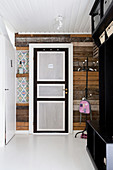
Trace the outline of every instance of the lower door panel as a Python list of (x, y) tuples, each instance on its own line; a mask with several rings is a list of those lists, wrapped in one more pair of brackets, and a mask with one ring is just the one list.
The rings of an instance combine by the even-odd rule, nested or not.
[(65, 101), (37, 101), (37, 131), (64, 131), (65, 129)]

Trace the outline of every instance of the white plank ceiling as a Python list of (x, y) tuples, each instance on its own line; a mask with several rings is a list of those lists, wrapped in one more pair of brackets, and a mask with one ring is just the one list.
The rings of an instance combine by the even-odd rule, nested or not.
[[(91, 31), (91, 23), (89, 13), (94, 2), (94, 0), (0, 0), (0, 14), (6, 22), (7, 22), (13, 27), (15, 32), (28, 32), (47, 33), (90, 33)], [(63, 17), (63, 26), (58, 30), (57, 31), (58, 23), (57, 21), (56, 23), (56, 19), (59, 15)]]

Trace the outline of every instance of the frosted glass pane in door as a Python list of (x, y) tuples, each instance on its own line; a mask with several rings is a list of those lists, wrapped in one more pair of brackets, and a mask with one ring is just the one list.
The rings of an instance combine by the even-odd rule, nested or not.
[(63, 101), (38, 101), (37, 104), (37, 131), (55, 131), (53, 130), (63, 131), (65, 128), (65, 102)]
[(37, 52), (37, 80), (40, 81), (65, 81), (65, 52)]
[(38, 84), (37, 87), (37, 97), (40, 98), (65, 98), (65, 84)]

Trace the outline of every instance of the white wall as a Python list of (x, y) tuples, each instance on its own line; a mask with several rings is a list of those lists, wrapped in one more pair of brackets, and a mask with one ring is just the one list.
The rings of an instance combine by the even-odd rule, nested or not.
[(5, 56), (4, 58), (5, 54), (4, 56), (5, 52), (5, 44), (4, 46), (5, 41), (4, 43), (5, 39), (4, 36), (0, 35), (0, 146), (4, 146), (5, 144), (5, 87), (4, 89), (5, 85), (5, 66), (4, 68), (5, 62)]
[[(8, 115), (9, 121), (7, 126), (10, 134), (12, 133), (13, 134), (15, 133), (16, 123), (16, 111), (15, 94), (15, 68), (14, 70), (15, 64), (15, 51), (13, 46), (10, 41), (6, 28), (6, 27), (3, 21), (3, 19), (0, 15), (0, 146), (4, 146), (5, 144), (5, 137), (6, 123), (8, 120), (6, 122), (6, 115)], [(10, 60), (13, 60), (13, 64), (14, 66), (12, 70), (11, 66), (11, 62)], [(10, 93), (6, 93), (5, 89), (8, 88), (11, 90), (8, 92)], [(9, 101), (7, 105), (7, 103), (6, 102), (7, 96), (9, 96), (8, 102)], [(9, 104), (10, 108), (9, 106), (10, 109), (6, 109), (6, 106)], [(7, 72), (6, 72), (8, 67), (9, 67), (9, 71)], [(10, 85), (10, 89), (9, 87), (9, 83)], [(13, 101), (12, 103), (12, 99), (13, 97)], [(8, 110), (8, 112), (5, 111)], [(9, 64), (8, 63), (9, 60)], [(7, 85), (6, 83), (7, 81)], [(12, 116), (13, 114), (13, 118)], [(9, 125), (10, 123), (10, 127)]]
[[(5, 117), (6, 133), (6, 144), (8, 143), (10, 139), (14, 136), (16, 128), (16, 110), (15, 93), (15, 81), (16, 77), (15, 70), (15, 51), (13, 47), (13, 46), (10, 41), (5, 38), (5, 88), (8, 89), (10, 89), (5, 91)], [(12, 61), (12, 68), (11, 65), (11, 59)]]
[(12, 44), (15, 49), (15, 32), (13, 28), (5, 21), (4, 21), (7, 33), (11, 43), (12, 43)]
[[(12, 138), (15, 133), (16, 127), (16, 110), (15, 93), (15, 51), (10, 41), (5, 36), (1, 35), (0, 36), (0, 147), (4, 146), (5, 144), (5, 136), (7, 142)], [(11, 64), (10, 62), (11, 58), (13, 61), (13, 68), (11, 68)], [(5, 89), (9, 89), (9, 91), (5, 91)], [(7, 71), (8, 66), (9, 66), (9, 70)], [(5, 132), (6, 129), (6, 134)], [(7, 103), (6, 101), (7, 99)]]

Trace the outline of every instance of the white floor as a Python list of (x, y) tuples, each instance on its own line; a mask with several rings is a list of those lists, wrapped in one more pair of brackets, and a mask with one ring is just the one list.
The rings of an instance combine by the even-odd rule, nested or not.
[(62, 136), (51, 136), (21, 135), (16, 135), (5, 148), (0, 148), (0, 170), (94, 170), (94, 168), (87, 152), (86, 151), (86, 139), (74, 138), (74, 135)]

